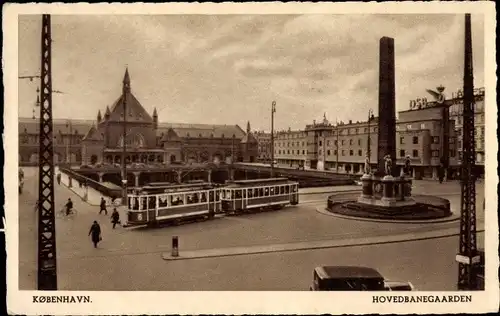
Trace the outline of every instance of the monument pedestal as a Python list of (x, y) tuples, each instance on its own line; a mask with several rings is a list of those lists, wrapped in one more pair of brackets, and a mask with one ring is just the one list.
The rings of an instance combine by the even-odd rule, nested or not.
[(400, 177), (385, 176), (382, 178), (366, 174), (361, 177), (362, 187), (362, 193), (356, 202), (379, 207), (384, 207), (397, 209), (399, 207), (417, 204), (411, 197), (411, 179)]

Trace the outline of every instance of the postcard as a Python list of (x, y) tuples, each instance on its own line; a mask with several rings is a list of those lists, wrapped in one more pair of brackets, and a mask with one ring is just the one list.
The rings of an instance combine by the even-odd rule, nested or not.
[(5, 111), (5, 229), (7, 248), (7, 305), (10, 313), (63, 315), (170, 314), (393, 314), (478, 313), (495, 311), (499, 308), (497, 182), (495, 5), (489, 2), (273, 3), (223, 3), (115, 4), (6, 4), (3, 10)]

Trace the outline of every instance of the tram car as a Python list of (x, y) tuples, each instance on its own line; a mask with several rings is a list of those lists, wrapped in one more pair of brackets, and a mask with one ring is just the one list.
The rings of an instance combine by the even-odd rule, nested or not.
[(157, 184), (146, 186), (128, 195), (128, 199), (127, 226), (153, 226), (163, 222), (177, 221), (188, 219), (211, 219), (220, 208), (220, 202), (219, 189), (210, 183), (200, 183), (175, 185), (169, 184)]
[(224, 213), (238, 213), (251, 210), (266, 209), (281, 209), (288, 204), (295, 205), (299, 203), (298, 182), (291, 181), (286, 178), (271, 178), (269, 179), (243, 180), (230, 182), (227, 186), (221, 189), (221, 208)]

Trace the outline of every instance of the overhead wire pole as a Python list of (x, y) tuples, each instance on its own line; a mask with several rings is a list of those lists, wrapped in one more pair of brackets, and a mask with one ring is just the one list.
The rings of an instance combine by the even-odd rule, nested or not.
[(465, 14), (464, 80), (463, 111), (463, 156), (461, 170), (461, 208), (460, 231), (459, 254), (455, 257), (459, 264), (458, 283), (457, 285), (459, 290), (477, 290), (478, 288), (476, 271), (475, 267), (479, 262), (480, 258), (477, 251), (476, 226), (476, 201), (475, 178), (475, 160), (474, 109), (473, 76), (472, 41), (471, 30), (471, 18), (470, 14)]
[(43, 14), (42, 19), (41, 50), (41, 72), (40, 111), (39, 156), (39, 185), (38, 200), (39, 204), (38, 221), (38, 269), (37, 282), (38, 290), (57, 290), (57, 266), (56, 243), (55, 217), (54, 210), (54, 174), (53, 135), (52, 112), (52, 92), (51, 87), (52, 83), (51, 64), (51, 23), (50, 15)]
[(273, 178), (274, 178), (274, 163), (275, 165), (274, 158), (274, 153), (275, 149), (274, 144), (274, 114), (276, 111), (276, 101), (272, 101), (271, 118), (271, 173), (270, 177)]
[(338, 119), (336, 119), (336, 170), (337, 174), (339, 170), (339, 134)]
[[(124, 82), (123, 92), (122, 90), (123, 96), (123, 129), (122, 160), (122, 182), (123, 186), (122, 197), (122, 205), (127, 205), (127, 178), (126, 151), (126, 147), (127, 125), (127, 88)], [(128, 68), (127, 73), (128, 75)]]

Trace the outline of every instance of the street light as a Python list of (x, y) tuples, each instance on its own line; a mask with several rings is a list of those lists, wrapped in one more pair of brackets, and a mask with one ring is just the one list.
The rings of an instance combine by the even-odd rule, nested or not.
[(338, 174), (339, 170), (339, 134), (338, 119), (336, 119), (336, 171)]
[(373, 109), (369, 109), (368, 114), (368, 133), (367, 148), (368, 164), (371, 164), (371, 148), (370, 125), (372, 119), (374, 118)]
[(272, 101), (271, 116), (271, 178), (274, 178), (274, 114), (276, 111), (276, 101)]

